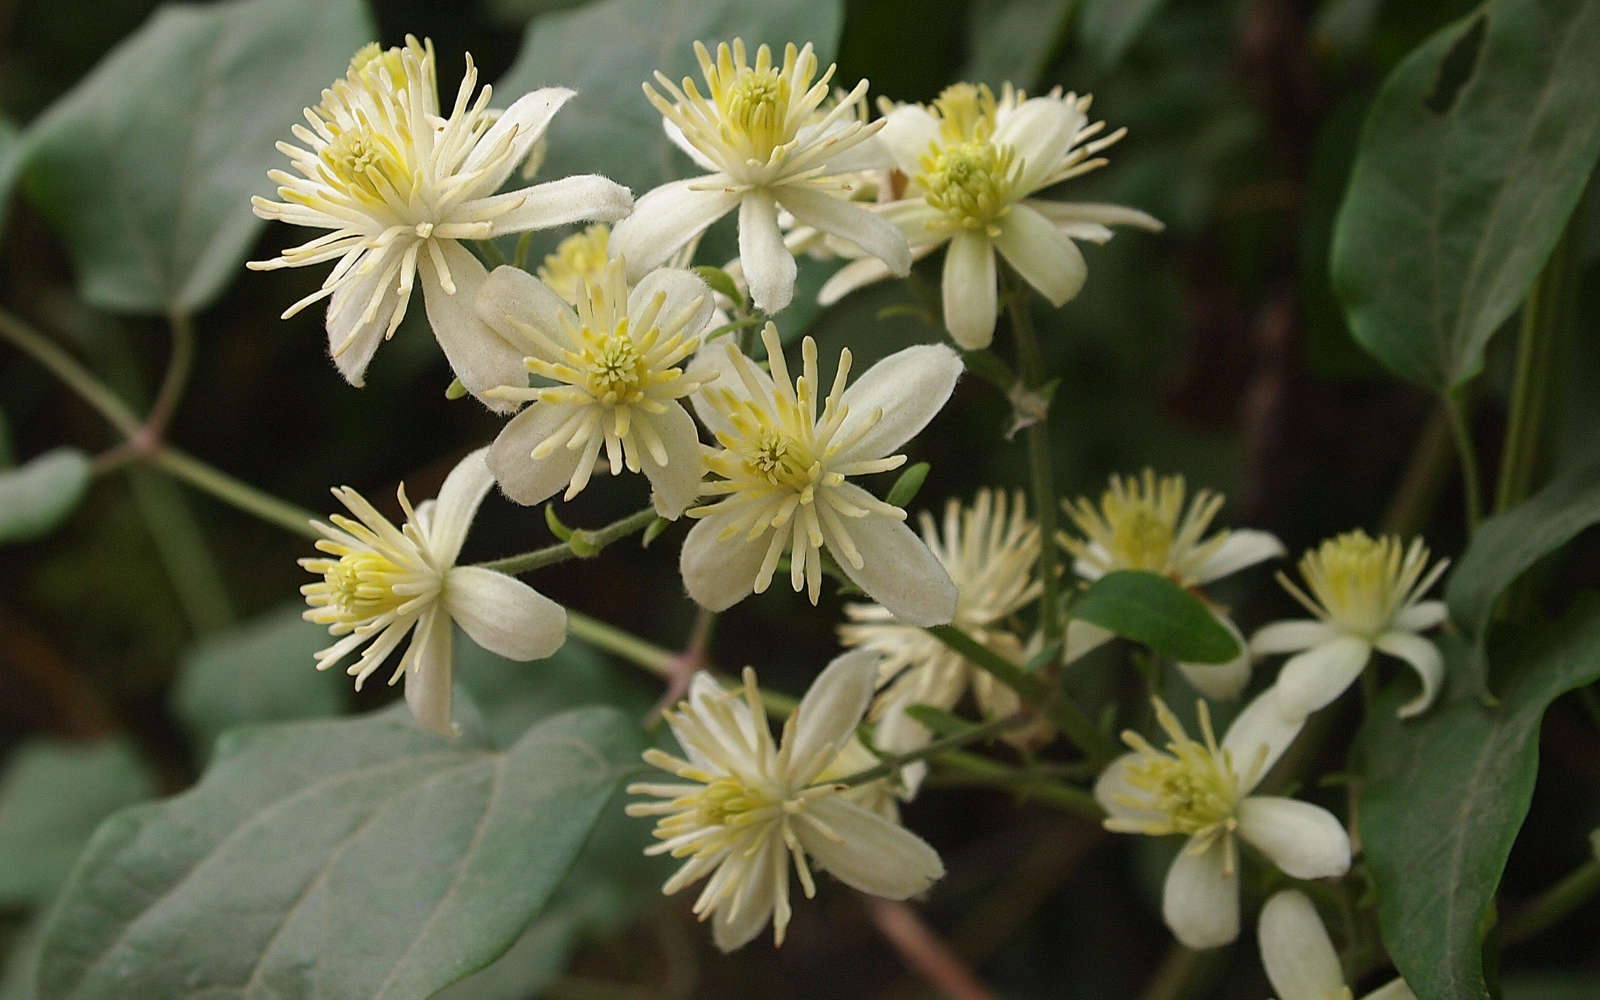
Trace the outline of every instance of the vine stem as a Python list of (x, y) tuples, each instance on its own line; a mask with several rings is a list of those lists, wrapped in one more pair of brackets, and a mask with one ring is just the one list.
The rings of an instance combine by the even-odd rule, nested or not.
[(147, 457), (151, 463), (179, 479), (245, 512), (305, 538), (318, 539), (322, 536), (312, 525), (315, 516), (309, 511), (256, 488), (170, 445), (161, 445)]
[(1079, 706), (1063, 693), (984, 646), (962, 630), (951, 625), (931, 626), (925, 630), (973, 664), (1013, 689), (1024, 700), (1036, 707), (1096, 764), (1108, 763), (1118, 752), (1116, 745)]
[(0, 310), (0, 335), (36, 360), (100, 413), (110, 424), (127, 438), (135, 437), (142, 425), (140, 418), (98, 378), (63, 349), (5, 310)]
[(649, 526), (657, 517), (653, 508), (646, 508), (597, 529), (574, 531), (569, 539), (550, 546), (478, 564), (482, 568), (509, 574), (519, 574), (577, 558), (590, 558), (612, 543)]
[(883, 756), (878, 764), (835, 780), (821, 781), (817, 785), (841, 785), (856, 786), (898, 774), (903, 765), (939, 756), (944, 752), (961, 748), (975, 742), (986, 741), (1007, 731), (1027, 724), (1028, 718), (1019, 715), (997, 718), (975, 725), (906, 752)]
[(1444, 396), (1444, 406), (1455, 442), (1460, 462), (1466, 515), (1470, 532), (1475, 533), (1482, 519), (1480, 474), (1476, 451), (1461, 400), (1455, 390), (1447, 390)]
[(1508, 946), (1535, 936), (1557, 923), (1600, 891), (1600, 860), (1590, 859), (1540, 894), (1513, 917), (1505, 921), (1501, 937), (1503, 945)]
[(1569, 250), (1579, 213), (1575, 213), (1553, 250), (1522, 306), (1517, 364), (1495, 498), (1496, 513), (1516, 506), (1531, 494), (1543, 460), (1547, 438), (1548, 414), (1552, 408), (1551, 393), (1560, 341), (1570, 326), (1575, 257)]
[[(1056, 504), (1047, 408), (1025, 429), (1029, 459), (1033, 504), (1042, 542), (1037, 566), (1042, 588), (1042, 630), (1047, 644), (1061, 637), (1063, 630), (1061, 619), (1056, 539), (1057, 529)], [(1003, 269), (1008, 316), (1016, 345), (1019, 376), (1025, 390), (1033, 392), (1043, 384), (1044, 363), (1033, 325), (1027, 287), (1017, 281), (1008, 267)]]

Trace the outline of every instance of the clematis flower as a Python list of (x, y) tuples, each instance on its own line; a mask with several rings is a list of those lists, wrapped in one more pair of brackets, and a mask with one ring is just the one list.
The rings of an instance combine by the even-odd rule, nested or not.
[[(1077, 295), (1086, 278), (1086, 263), (1073, 240), (1108, 241), (1112, 225), (1133, 225), (1156, 232), (1165, 227), (1147, 213), (1116, 205), (1049, 201), (1033, 196), (1045, 189), (1103, 166), (1107, 161), (1094, 155), (1123, 138), (1124, 129), (1096, 139), (1105, 123), (1088, 121), (1091, 97), (1056, 91), (1031, 99), (1007, 85), (998, 101), (988, 87), (959, 84), (948, 87), (930, 107), (903, 104), (889, 112), (881, 138), (909, 183), (899, 199), (877, 207), (876, 212), (906, 234), (914, 260), (948, 244), (942, 279), (944, 321), (953, 339), (965, 349), (981, 349), (992, 341), (998, 300), (995, 252), (1056, 307)], [(818, 298), (826, 306), (861, 286), (889, 275), (880, 262), (863, 258), (844, 267), (825, 283)]]
[(629, 804), (630, 816), (657, 816), (655, 843), (646, 852), (688, 859), (662, 887), (667, 895), (710, 876), (693, 909), (702, 920), (712, 918), (715, 943), (725, 952), (743, 946), (772, 921), (775, 943), (781, 945), (791, 916), (789, 874), (791, 861), (807, 899), (816, 894), (808, 858), (854, 889), (892, 899), (903, 899), (928, 889), (944, 872), (934, 848), (890, 819), (849, 799), (845, 786), (819, 782), (825, 769), (853, 737), (871, 695), (876, 668), (873, 654), (857, 650), (834, 659), (821, 673), (785, 723), (780, 743), (775, 745), (765, 720), (753, 669), (744, 669), (742, 689), (727, 691), (703, 672), (694, 677), (687, 700), (665, 716), (685, 756), (680, 758), (652, 748), (643, 759), (683, 781), (631, 784), (627, 792), (662, 800)]
[(1423, 713), (1434, 701), (1443, 675), (1443, 660), (1435, 644), (1417, 634), (1442, 622), (1448, 613), (1443, 601), (1421, 599), (1449, 566), (1445, 559), (1428, 569), (1429, 551), (1419, 537), (1406, 548), (1398, 537), (1371, 538), (1359, 529), (1328, 540), (1302, 557), (1299, 567), (1310, 594), (1279, 572), (1278, 581), (1316, 618), (1276, 622), (1263, 627), (1251, 638), (1251, 650), (1259, 655), (1297, 652), (1285, 663), (1271, 691), (1286, 717), (1303, 716), (1333, 702), (1359, 675), (1376, 649), (1406, 661), (1415, 671), (1421, 683), (1420, 693), (1396, 713), (1404, 719)]
[(294, 125), (291, 132), (301, 145), (277, 143), (298, 175), (281, 170), (269, 171), (282, 201), (253, 197), (252, 208), (259, 217), (333, 231), (250, 267), (263, 270), (336, 262), (320, 289), (285, 310), (284, 318), (328, 297), (327, 327), (334, 364), (357, 387), (380, 341), (392, 335), (403, 318), (419, 274), (430, 324), (456, 375), (472, 394), (524, 378), (520, 352), (479, 323), (471, 307), (487, 272), (459, 240), (486, 240), (507, 233), (547, 228), (587, 219), (614, 220), (628, 213), (632, 203), (628, 190), (598, 175), (575, 176), (496, 194), (574, 91), (549, 87), (524, 95), (503, 112), (490, 110), (491, 87), (486, 86), (473, 98), (478, 73), (468, 55), (466, 72), (449, 113), (441, 113), (432, 44), (408, 35), (405, 46), (383, 50), (372, 44), (357, 52), (346, 75), (323, 92), (321, 105), (305, 110), (306, 125)]
[(859, 121), (855, 111), (868, 83), (863, 81), (826, 111), (832, 65), (816, 80), (818, 62), (810, 46), (786, 46), (782, 66), (774, 66), (768, 46), (759, 47), (752, 67), (741, 39), (719, 45), (715, 62), (701, 42), (694, 47), (708, 91), (703, 97), (692, 80), (684, 77), (681, 89), (658, 70), (656, 79), (671, 101), (646, 82), (644, 95), (663, 115), (667, 136), (709, 174), (659, 186), (641, 197), (632, 215), (613, 228), (612, 251), (628, 259), (632, 279), (664, 263), (677, 250), (737, 206), (741, 267), (755, 305), (766, 313), (777, 313), (792, 299), (797, 270), (777, 221), (780, 206), (805, 225), (840, 238), (883, 262), (891, 273), (906, 275), (911, 264), (905, 237), (892, 225), (833, 192), (847, 190), (847, 173), (888, 164), (887, 152), (871, 140), (883, 125)]
[[(928, 771), (927, 760), (915, 760), (902, 766), (897, 774), (849, 787), (841, 793), (847, 799), (880, 814), (892, 822), (899, 823), (899, 803), (913, 801)], [(932, 734), (904, 711), (911, 702), (905, 698), (899, 698), (881, 707), (872, 735), (872, 746), (882, 753), (901, 754), (918, 750), (932, 741)], [(846, 742), (832, 763), (815, 779), (817, 783), (835, 782), (878, 765), (881, 761), (859, 736)]]
[(1238, 838), (1255, 846), (1285, 873), (1300, 880), (1338, 876), (1349, 870), (1351, 845), (1342, 823), (1321, 807), (1286, 798), (1250, 795), (1298, 732), (1304, 720), (1290, 722), (1282, 717), (1266, 694), (1245, 707), (1218, 745), (1204, 700), (1197, 703), (1203, 743), (1190, 738), (1166, 704), (1154, 698), (1157, 719), (1169, 742), (1161, 751), (1133, 731), (1124, 732), (1123, 739), (1136, 752), (1119, 757), (1101, 774), (1093, 793), (1109, 815), (1103, 824), (1107, 830), (1158, 836), (1182, 833), (1189, 841), (1172, 865), (1163, 885), (1163, 919), (1181, 943), (1196, 950), (1230, 943), (1239, 933)]
[[(1058, 541), (1074, 558), (1073, 570), (1083, 579), (1091, 582), (1114, 570), (1143, 570), (1161, 574), (1192, 590), (1264, 560), (1286, 554), (1282, 544), (1268, 532), (1246, 529), (1226, 530), (1205, 534), (1225, 499), (1208, 489), (1196, 492), (1185, 510), (1185, 481), (1180, 475), (1158, 477), (1148, 468), (1138, 478), (1113, 476), (1097, 507), (1086, 497), (1064, 504), (1064, 510), (1084, 537), (1058, 534)], [(1241, 633), (1223, 609), (1211, 605), (1213, 616), (1240, 642), (1241, 654), (1226, 664), (1178, 663), (1176, 668), (1196, 688), (1209, 697), (1219, 699), (1236, 698), (1249, 679), (1252, 658)], [(1068, 623), (1068, 660), (1073, 659), (1112, 637), (1113, 633), (1081, 620)]]
[[(1339, 960), (1322, 922), (1310, 900), (1298, 890), (1282, 890), (1270, 897), (1261, 910), (1258, 937), (1264, 969), (1280, 1000), (1351, 1000), (1352, 992), (1345, 983)], [(1415, 995), (1403, 979), (1397, 978), (1365, 996), (1364, 1000), (1416, 1000)]]
[(566, 613), (560, 606), (511, 576), (479, 567), (454, 565), (472, 520), (493, 481), (482, 449), (469, 454), (448, 475), (437, 498), (413, 509), (401, 484), (397, 494), (406, 522), (398, 528), (353, 489), (341, 486), (332, 492), (355, 518), (332, 514), (330, 524), (311, 522), (324, 537), (315, 546), (327, 556), (300, 559), (300, 565), (323, 579), (300, 588), (310, 606), (303, 618), (328, 627), (338, 641), (316, 654), (318, 670), (327, 670), (365, 643), (367, 649), (347, 670), (358, 688), (410, 634), (412, 638), (388, 683), (406, 677), (405, 696), (416, 719), (429, 730), (451, 734), (452, 620), (482, 647), (507, 658), (524, 661), (550, 657), (566, 640)]
[(552, 253), (545, 256), (537, 272), (538, 278), (568, 303), (576, 308), (586, 297), (589, 282), (603, 275), (610, 260), (608, 253), (610, 227), (603, 223), (594, 223), (583, 231), (563, 238)]
[(624, 261), (609, 261), (596, 278), (584, 279), (584, 294), (575, 309), (546, 285), (520, 269), (500, 266), (487, 279), (476, 303), (480, 318), (501, 337), (524, 354), (525, 369), (553, 384), (528, 388), (525, 379), (487, 391), (489, 399), (531, 404), (505, 426), (491, 448), (488, 461), (505, 494), (520, 504), (538, 504), (566, 485), (564, 498), (570, 500), (585, 488), (603, 449), (612, 475), (641, 470), (652, 484), (655, 506), (664, 517), (676, 518), (697, 498), (705, 469), (697, 427), (680, 401), (702, 383), (679, 367), (698, 347), (712, 315), (711, 292), (692, 272), (658, 268), (630, 290), (624, 276)]
[[(1042, 588), (1031, 572), (1039, 557), (1039, 527), (1027, 517), (1024, 498), (1019, 492), (1009, 502), (1004, 492), (980, 490), (970, 507), (953, 498), (946, 504), (941, 528), (927, 511), (920, 516), (922, 539), (948, 573), (959, 594), (952, 624), (985, 646), (1016, 663), (1023, 660), (1023, 643), (1007, 628), (1006, 621), (1037, 598)], [(842, 643), (873, 650), (881, 654), (878, 710), (899, 699), (949, 709), (956, 705), (971, 685), (986, 716), (1014, 715), (1020, 705), (1014, 692), (919, 627), (901, 623), (881, 604), (847, 603), (844, 610), (852, 621), (837, 628)]]
[(956, 611), (957, 589), (930, 549), (903, 523), (905, 511), (878, 499), (847, 478), (892, 470), (904, 464), (904, 454), (889, 454), (926, 426), (948, 398), (963, 368), (955, 352), (942, 345), (913, 346), (882, 360), (846, 390), (851, 354), (844, 349), (819, 418), (816, 409), (820, 388), (815, 341), (808, 337), (802, 342), (803, 374), (792, 382), (775, 325), (768, 323), (762, 334), (773, 374), (766, 374), (729, 342), (718, 362), (703, 362), (717, 374), (705, 387), (695, 408), (720, 445), (706, 460), (716, 479), (703, 485), (702, 493), (721, 497), (687, 512), (701, 521), (686, 535), (679, 566), (689, 595), (703, 607), (719, 612), (768, 587), (781, 557), (789, 552), (791, 587), (806, 590), (813, 605), (819, 599), (824, 547), (848, 578), (902, 622), (922, 626), (949, 622)]

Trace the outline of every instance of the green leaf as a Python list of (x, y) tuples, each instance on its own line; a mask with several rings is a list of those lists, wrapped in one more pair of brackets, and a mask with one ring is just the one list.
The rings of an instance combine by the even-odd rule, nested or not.
[(886, 502), (892, 505), (903, 509), (913, 502), (931, 470), (931, 464), (927, 462), (919, 462), (905, 468), (889, 491)]
[(729, 299), (738, 307), (743, 307), (743, 297), (731, 276), (723, 268), (707, 265), (701, 265), (693, 268), (694, 273), (704, 281), (712, 291)]
[(1487, 683), (1484, 643), (1494, 608), (1502, 593), (1539, 559), (1556, 550), (1586, 528), (1600, 521), (1600, 463), (1565, 471), (1524, 503), (1484, 521), (1450, 576), (1446, 597), (1452, 618), (1470, 639), (1473, 647), (1460, 675), (1474, 693), (1485, 690)]
[(960, 80), (988, 84), (998, 93), (1001, 85), (1007, 82), (1030, 91), (1035, 88), (1073, 11), (1074, 0), (977, 0), (967, 7), (969, 57), (960, 72)]
[(1165, 576), (1147, 571), (1123, 570), (1111, 572), (1092, 583), (1070, 607), (1070, 617), (1100, 626), (1116, 634), (1140, 642), (1159, 655), (1182, 662), (1203, 663), (1226, 663), (1241, 654), (1239, 644), (1201, 599)]
[(660, 116), (642, 94), (641, 87), (658, 69), (676, 83), (689, 74), (700, 80), (692, 45), (698, 39), (714, 50), (717, 42), (742, 37), (753, 54), (758, 42), (770, 44), (781, 61), (784, 43), (811, 43), (823, 68), (832, 61), (843, 17), (841, 0), (774, 0), (756, 5), (729, 0), (605, 0), (539, 16), (530, 24), (518, 60), (494, 86), (497, 95), (507, 103), (526, 92), (546, 85), (570, 86), (579, 93), (569, 109), (555, 119), (548, 134), (548, 151), (540, 176), (550, 177), (599, 172), (632, 188), (636, 196), (670, 180), (704, 173), (666, 138)]
[(1600, 37), (1600, 0), (1491, 0), (1476, 13), (1430, 36), (1391, 73), (1371, 108), (1336, 228), (1332, 256), (1333, 281), (1356, 339), (1395, 372), (1441, 392), (1459, 386), (1479, 371), (1485, 344), (1522, 301), (1562, 230), (1600, 154), (1600, 75), (1593, 71), (1594, 40)]
[(219, 743), (216, 759), (195, 789), (166, 802), (127, 810), (101, 825), (47, 926), (39, 980), (44, 998), (331, 996), (395, 998), (426, 997), (499, 957), (543, 907), (621, 779), (635, 767), (637, 726), (610, 708), (582, 709), (545, 720), (504, 753), (490, 750), (480, 734), (444, 740), (415, 726), (404, 706), (358, 719), (308, 722), (235, 730)]
[(57, 448), (33, 459), (19, 467), (0, 472), (0, 542), (28, 541), (45, 536), (61, 523), (76, 507), (86, 491), (90, 478), (90, 461), (83, 452), (72, 448)]
[(235, 276), (261, 225), (250, 211), (250, 196), (273, 192), (265, 171), (286, 164), (273, 147), (347, 65), (352, 52), (374, 33), (360, 0), (236, 0), (230, 3), (162, 7), (29, 129), (23, 169), (28, 196), (59, 231), (75, 263), (81, 294), (96, 307), (135, 312), (193, 311), (210, 303)]
[(121, 739), (81, 743), (35, 738), (18, 746), (0, 777), (0, 859), (0, 907), (38, 906), (50, 901), (98, 824), (112, 812), (155, 795), (155, 785), (131, 745)]
[[(1537, 772), (1539, 724), (1548, 705), (1562, 693), (1600, 678), (1600, 599), (1582, 601), (1566, 619), (1536, 641), (1513, 636), (1492, 645), (1492, 656), (1505, 660), (1508, 682), (1499, 707), (1491, 710), (1472, 697), (1456, 698), (1417, 720), (1399, 721), (1394, 712), (1406, 692), (1393, 690), (1374, 708), (1362, 738), (1368, 761), (1368, 782), (1359, 807), (1360, 834), (1377, 888), (1384, 941), (1399, 970), (1419, 996), (1482, 1000), (1488, 998), (1480, 946), (1492, 915), (1490, 908), (1513, 842), (1527, 812)], [(1448, 673), (1462, 668), (1470, 652), (1461, 638), (1445, 635), (1439, 641)]]
[(222, 732), (240, 725), (306, 719), (341, 714), (347, 701), (351, 681), (342, 669), (315, 670), (315, 653), (333, 642), (326, 628), (303, 620), (304, 605), (297, 602), (225, 632), (214, 634), (199, 642), (184, 656), (171, 697), (171, 709), (196, 746), (207, 753)]

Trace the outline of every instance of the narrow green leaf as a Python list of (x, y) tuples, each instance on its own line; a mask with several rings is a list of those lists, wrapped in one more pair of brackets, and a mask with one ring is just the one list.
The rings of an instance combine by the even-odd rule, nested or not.
[(90, 461), (83, 452), (72, 448), (57, 448), (15, 468), (0, 472), (0, 542), (33, 540), (47, 535), (74, 510), (86, 491), (90, 478)]
[(1600, 462), (1564, 472), (1522, 504), (1484, 521), (1450, 576), (1446, 596), (1452, 618), (1472, 641), (1471, 651), (1460, 675), (1474, 693), (1485, 690), (1487, 683), (1484, 643), (1495, 605), (1504, 591), (1538, 560), (1559, 548), (1586, 528), (1600, 521)]
[(60, 232), (75, 263), (81, 294), (96, 307), (136, 312), (194, 311), (210, 303), (235, 276), (262, 224), (250, 212), (250, 196), (273, 192), (265, 171), (283, 164), (273, 145), (344, 69), (352, 53), (374, 33), (360, 0), (236, 0), (228, 3), (164, 6), (41, 117), (25, 135), (24, 184), (29, 197)]
[(709, 285), (711, 290), (729, 299), (738, 307), (743, 307), (743, 297), (731, 276), (723, 268), (707, 265), (701, 265), (693, 268), (694, 273)]
[(1432, 35), (1391, 72), (1371, 109), (1337, 223), (1332, 254), (1333, 281), (1356, 339), (1394, 371), (1439, 392), (1458, 387), (1479, 370), (1485, 343), (1522, 301), (1556, 241), (1600, 154), (1600, 74), (1593, 72), (1594, 40), (1600, 37), (1600, 0), (1491, 0), (1472, 15)]
[[(1562, 693), (1600, 678), (1600, 599), (1582, 601), (1564, 621), (1537, 640), (1509, 635), (1490, 647), (1496, 662), (1504, 659), (1509, 680), (1498, 708), (1490, 709), (1474, 698), (1456, 698), (1417, 720), (1398, 720), (1394, 711), (1405, 692), (1392, 691), (1373, 709), (1362, 738), (1370, 768), (1359, 812), (1361, 838), (1376, 883), (1384, 942), (1398, 969), (1419, 996), (1488, 1000), (1481, 950), (1493, 900), (1512, 845), (1528, 809), (1538, 767), (1538, 734), (1544, 711)], [(1470, 653), (1466, 642), (1447, 634), (1439, 639), (1448, 672), (1462, 669)]]
[(579, 7), (540, 15), (530, 24), (518, 59), (493, 88), (506, 101), (539, 87), (560, 84), (579, 92), (570, 109), (553, 121), (541, 176), (602, 172), (633, 189), (636, 197), (664, 182), (701, 172), (665, 137), (659, 113), (645, 100), (640, 88), (658, 69), (676, 83), (689, 74), (700, 80), (692, 45), (698, 39), (714, 49), (717, 42), (742, 37), (753, 55), (758, 43), (770, 44), (780, 62), (784, 44), (811, 42), (823, 68), (832, 61), (843, 19), (842, 0), (773, 0), (756, 5), (730, 0), (602, 0)]
[(900, 475), (889, 491), (886, 502), (894, 506), (904, 509), (915, 500), (931, 469), (930, 463), (920, 462), (907, 467)]
[(1159, 655), (1182, 662), (1203, 663), (1225, 663), (1240, 655), (1239, 644), (1201, 599), (1168, 578), (1148, 571), (1123, 570), (1109, 573), (1092, 583), (1070, 607), (1070, 617), (1088, 622), (1145, 645)]
[(348, 700), (350, 681), (342, 669), (315, 670), (315, 653), (334, 642), (326, 628), (303, 620), (304, 604), (297, 602), (225, 632), (214, 634), (199, 642), (184, 656), (171, 697), (171, 709), (198, 749), (207, 753), (221, 732), (241, 725), (315, 718), (339, 714)]
[(905, 708), (906, 715), (921, 725), (937, 738), (948, 736), (972, 727), (973, 723), (937, 706), (917, 703), (909, 705)]
[(0, 859), (0, 907), (38, 906), (48, 902), (59, 888), (98, 824), (112, 812), (155, 795), (155, 785), (132, 747), (125, 740), (105, 740), (86, 744), (36, 738), (16, 747), (0, 779)]
[(102, 824), (67, 886), (46, 930), (40, 973), (42, 998), (338, 996), (384, 998), (424, 998), (493, 961), (515, 941), (576, 857), (601, 809), (636, 762), (637, 726), (610, 708), (583, 709), (546, 719), (504, 753), (491, 750), (480, 735), (445, 740), (415, 726), (404, 706), (358, 719), (304, 722), (236, 730), (220, 741), (215, 761), (195, 789), (166, 802), (129, 809)]

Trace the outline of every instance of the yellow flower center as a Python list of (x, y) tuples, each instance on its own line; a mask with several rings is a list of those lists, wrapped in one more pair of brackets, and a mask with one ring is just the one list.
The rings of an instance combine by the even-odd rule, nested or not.
[(734, 777), (724, 776), (711, 781), (699, 795), (695, 819), (698, 824), (705, 826), (733, 826), (747, 821), (746, 817), (758, 811), (768, 809), (775, 801), (758, 790), (750, 788)]
[(599, 336), (585, 326), (580, 333), (585, 343), (582, 360), (586, 373), (585, 389), (599, 402), (614, 405), (638, 403), (644, 396), (644, 388), (650, 374), (650, 365), (637, 348), (629, 332), (629, 319), (623, 316), (609, 336)]
[(1236, 807), (1264, 764), (1265, 747), (1244, 776), (1236, 771), (1230, 754), (1217, 744), (1206, 703), (1196, 701), (1203, 742), (1190, 737), (1170, 709), (1159, 699), (1154, 699), (1157, 720), (1169, 740), (1163, 752), (1134, 732), (1125, 732), (1122, 739), (1139, 754), (1125, 766), (1125, 779), (1137, 792), (1122, 799), (1121, 803), (1141, 812), (1159, 814), (1150, 818), (1110, 818), (1104, 823), (1108, 829), (1152, 835), (1179, 833), (1199, 838), (1199, 849), (1204, 849), (1217, 839), (1230, 837), (1237, 824)]
[(337, 621), (352, 625), (371, 620), (396, 609), (411, 598), (395, 593), (395, 584), (405, 578), (406, 572), (383, 555), (373, 552), (352, 551), (344, 555), (324, 571), (328, 606), (335, 612)]
[(1147, 499), (1124, 506), (1113, 504), (1108, 496), (1105, 506), (1107, 519), (1112, 529), (1111, 554), (1122, 568), (1139, 569), (1159, 572), (1165, 569), (1169, 561), (1175, 530), (1173, 519), (1154, 507)]
[(588, 282), (599, 278), (608, 263), (609, 227), (604, 224), (594, 224), (584, 230), (563, 239), (552, 254), (546, 256), (537, 276), (567, 301), (575, 305), (584, 296)]
[(988, 86), (957, 83), (946, 88), (934, 102), (934, 109), (940, 119), (940, 133), (947, 142), (959, 142), (988, 139), (995, 129), (996, 101)]
[(363, 126), (339, 133), (321, 152), (319, 157), (330, 182), (366, 204), (380, 206), (388, 203), (392, 194), (403, 201), (413, 185), (414, 175), (403, 153), (384, 136)]
[(1433, 582), (1442, 566), (1437, 568), (1422, 587), (1417, 583), (1428, 561), (1428, 550), (1417, 540), (1407, 551), (1398, 537), (1388, 536), (1375, 539), (1358, 530), (1324, 541), (1317, 549), (1307, 552), (1300, 562), (1300, 570), (1310, 589), (1312, 600), (1290, 587), (1291, 592), (1318, 615), (1346, 629), (1372, 639), (1390, 625), (1396, 613), (1414, 596)]
[[(369, 87), (386, 85), (395, 90), (405, 88), (406, 76), (399, 47), (385, 49), (376, 42), (370, 42), (356, 51), (349, 64), (347, 75), (351, 80)], [(381, 77), (378, 82), (373, 77)]]
[(1143, 761), (1129, 769), (1130, 780), (1149, 793), (1151, 807), (1166, 814), (1174, 830), (1186, 834), (1193, 834), (1227, 821), (1233, 813), (1231, 777), (1212, 762), (1159, 757)]
[(790, 95), (788, 83), (775, 68), (741, 67), (718, 99), (726, 125), (743, 133), (759, 159), (763, 159), (785, 139), (787, 110)]
[(991, 237), (999, 234), (994, 222), (1008, 213), (1018, 168), (1013, 148), (1006, 146), (997, 146), (986, 140), (957, 142), (933, 149), (919, 160), (924, 171), (915, 178), (925, 191), (928, 203), (944, 213), (946, 227), (986, 230)]
[(801, 441), (772, 428), (765, 428), (760, 431), (754, 447), (745, 457), (745, 467), (750, 476), (762, 479), (773, 486), (785, 486), (800, 493), (813, 485), (820, 468), (815, 458)]

